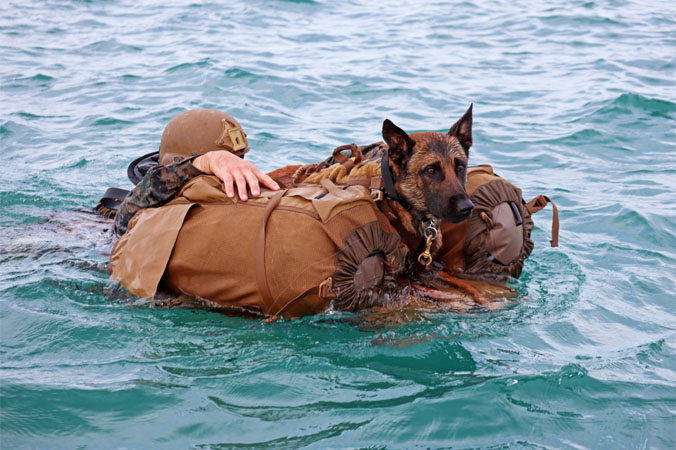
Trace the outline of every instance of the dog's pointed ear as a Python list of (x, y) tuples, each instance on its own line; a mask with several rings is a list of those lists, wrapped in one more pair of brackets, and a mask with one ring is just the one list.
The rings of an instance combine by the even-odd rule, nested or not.
[(405, 131), (398, 127), (387, 118), (383, 123), (382, 133), (383, 137), (389, 148), (388, 153), (390, 159), (396, 164), (402, 168), (411, 155), (414, 147), (415, 143), (408, 135)]
[(473, 104), (471, 104), (467, 111), (464, 114), (449, 130), (448, 134), (457, 138), (467, 154), (472, 144), (472, 114)]

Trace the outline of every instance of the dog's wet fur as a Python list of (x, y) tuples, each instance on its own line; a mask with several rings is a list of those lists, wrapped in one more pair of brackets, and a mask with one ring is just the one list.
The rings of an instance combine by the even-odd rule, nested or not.
[(395, 178), (395, 188), (398, 194), (403, 200), (397, 212), (404, 228), (422, 238), (424, 230), (434, 218), (456, 223), (461, 222), (470, 216), (473, 206), (465, 188), (469, 150), (472, 144), (472, 104), (467, 111), (446, 133), (430, 132), (421, 132), (408, 134), (389, 120), (384, 120), (382, 134), (389, 148), (388, 156)]

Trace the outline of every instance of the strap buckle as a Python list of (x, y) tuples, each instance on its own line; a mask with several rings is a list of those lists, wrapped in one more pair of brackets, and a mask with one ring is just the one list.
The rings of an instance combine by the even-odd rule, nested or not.
[(336, 296), (332, 291), (332, 277), (329, 277), (319, 284), (318, 291), (318, 295), (322, 298), (326, 299), (331, 298), (335, 298)]

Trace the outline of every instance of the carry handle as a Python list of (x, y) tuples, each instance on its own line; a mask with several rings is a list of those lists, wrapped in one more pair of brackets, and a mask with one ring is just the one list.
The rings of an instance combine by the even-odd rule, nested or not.
[(552, 206), (553, 210), (552, 231), (552, 238), (550, 241), (551, 247), (558, 247), (559, 225), (559, 220), (558, 209), (555, 203), (550, 199), (546, 196), (542, 195), (538, 195), (531, 200), (525, 205), (527, 209), (531, 215), (536, 213), (543, 209), (549, 202)]
[[(346, 172), (349, 174), (353, 167), (359, 164), (363, 161), (364, 157), (362, 152), (360, 148), (354, 143), (346, 145), (340, 146), (333, 150), (332, 155), (335, 160), (346, 168)], [(346, 157), (342, 152), (345, 150), (350, 150), (350, 157)], [(354, 160), (350, 159), (354, 157)]]

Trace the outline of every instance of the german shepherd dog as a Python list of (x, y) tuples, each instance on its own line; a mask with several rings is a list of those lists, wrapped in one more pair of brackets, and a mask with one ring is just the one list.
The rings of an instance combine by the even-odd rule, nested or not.
[[(427, 226), (436, 219), (456, 223), (461, 222), (469, 217), (474, 206), (467, 194), (465, 188), (469, 150), (472, 144), (472, 104), (464, 114), (449, 130), (448, 133), (428, 132), (420, 132), (409, 135), (403, 130), (387, 119), (383, 123), (382, 135), (388, 146), (388, 162), (393, 175), (394, 187), (398, 200), (393, 205), (402, 225), (406, 230), (422, 239)], [(441, 236), (434, 240), (433, 254), (441, 245), (442, 241)]]
[[(459, 120), (452, 125), (447, 133), (431, 132), (420, 132), (408, 134), (388, 119), (383, 122), (382, 135), (387, 147), (387, 158), (381, 166), (387, 200), (377, 204), (390, 218), (395, 217), (394, 226), (411, 235), (418, 242), (424, 242), (428, 227), (441, 221), (456, 223), (462, 222), (469, 217), (474, 206), (465, 189), (469, 151), (472, 144), (472, 104)], [(405, 281), (423, 297), (450, 303), (454, 309), (467, 309), (478, 304), (488, 307), (495, 307), (473, 284), (450, 275), (442, 270), (435, 270), (422, 275), (436, 287), (431, 289), (411, 279)], [(288, 166), (268, 174), (277, 182), (288, 187), (293, 185), (292, 176), (301, 166)], [(472, 306), (458, 301), (458, 295), (449, 295), (442, 286), (450, 285), (471, 297), (474, 301)], [(443, 235), (439, 232), (430, 249), (432, 258), (442, 246)], [(481, 291), (494, 290), (495, 286), (479, 283)], [(505, 294), (504, 289), (499, 289), (501, 298)], [(386, 178), (391, 178), (389, 188)], [(367, 161), (374, 157), (367, 154)], [(381, 158), (382, 154), (376, 154), (375, 158)]]

